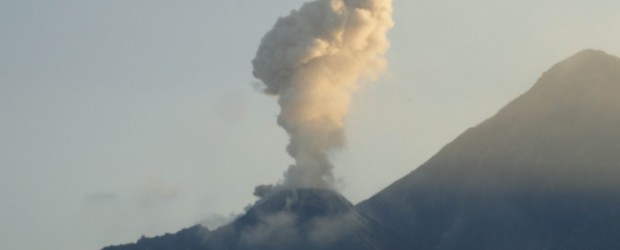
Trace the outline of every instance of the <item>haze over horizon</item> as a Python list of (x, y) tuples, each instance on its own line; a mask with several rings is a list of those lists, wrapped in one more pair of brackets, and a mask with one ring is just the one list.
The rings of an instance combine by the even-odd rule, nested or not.
[[(116, 243), (133, 241), (143, 234), (150, 236), (174, 231), (205, 219), (216, 220), (212, 215), (238, 212), (254, 200), (251, 196), (253, 186), (282, 179), (282, 169), (292, 162), (282, 151), (287, 142), (286, 136), (274, 123), (277, 108), (273, 99), (253, 93), (250, 63), (261, 35), (271, 28), (275, 17), (285, 15), (304, 1), (244, 1), (171, 3), (159, 2), (54, 3), (43, 1), (5, 1), (0, 6), (0, 29), (5, 35), (0, 41), (0, 151), (1, 211), (0, 242), (9, 249), (90, 249)], [(391, 66), (388, 75), (353, 97), (351, 113), (346, 117), (348, 145), (334, 160), (337, 178), (345, 196), (355, 203), (366, 198), (413, 170), (461, 132), (495, 113), (505, 104), (529, 88), (542, 72), (558, 61), (586, 48), (598, 49), (620, 56), (620, 17), (615, 13), (620, 3), (587, 3), (542, 1), (523, 1), (519, 3), (443, 3), (420, 1), (394, 3), (395, 28), (388, 34), (392, 44), (387, 56)], [(391, 147), (385, 147), (384, 141), (394, 142)]]

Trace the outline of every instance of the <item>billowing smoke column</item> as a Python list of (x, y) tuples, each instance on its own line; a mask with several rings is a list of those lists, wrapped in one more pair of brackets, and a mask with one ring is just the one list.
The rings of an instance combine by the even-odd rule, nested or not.
[(318, 0), (304, 4), (298, 11), (292, 11), (290, 15), (279, 19), (271, 31), (265, 35), (252, 63), (254, 68), (253, 75), (264, 83), (266, 94), (277, 95), (281, 111), (278, 118), (278, 124), (291, 136), (287, 151), (295, 160), (285, 174), (284, 187), (305, 187), (333, 188), (332, 165), (329, 161), (327, 153), (344, 145), (345, 141), (343, 119), (349, 108), (351, 95), (358, 87), (358, 83), (375, 79), (386, 66), (384, 54), (389, 46), (386, 33), (394, 25), (391, 17), (392, 7), (392, 0)]

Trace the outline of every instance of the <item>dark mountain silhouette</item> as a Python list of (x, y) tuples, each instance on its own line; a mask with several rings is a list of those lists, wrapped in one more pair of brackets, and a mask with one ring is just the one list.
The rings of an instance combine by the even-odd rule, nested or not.
[[(134, 244), (106, 248), (103, 250), (190, 249), (238, 249), (242, 250), (315, 249), (339, 250), (344, 249), (374, 250), (385, 249), (406, 249), (408, 245), (405, 239), (376, 221), (358, 212), (356, 207), (339, 194), (329, 190), (304, 188), (291, 190), (286, 189), (275, 191), (259, 201), (243, 215), (230, 224), (210, 232), (199, 229), (187, 229), (177, 233), (178, 237), (156, 237), (151, 240), (143, 239)], [(179, 243), (180, 238), (187, 239), (185, 243)], [(198, 233), (203, 233), (201, 237), (193, 237)], [(171, 244), (178, 244), (170, 249)]]
[(360, 209), (403, 235), (414, 240), (424, 249), (620, 249), (620, 181), (620, 59), (599, 51), (585, 50), (557, 64), (544, 74), (532, 89), (509, 104), (493, 117), (464, 133), (419, 168), (359, 205)]
[(230, 224), (213, 231), (197, 226), (172, 235), (139, 240), (136, 244), (106, 248), (106, 250), (187, 249), (465, 249), (620, 249), (620, 174), (620, 59), (599, 51), (585, 50), (557, 64), (543, 74), (534, 87), (499, 111), (496, 115), (464, 133), (442, 149), (426, 163), (366, 201), (354, 206), (341, 196), (331, 191), (316, 189), (282, 190), (271, 194), (259, 201), (242, 216)]
[(106, 247), (101, 250), (134, 250), (138, 249), (143, 250), (175, 250), (179, 249), (188, 250), (200, 250), (204, 249), (202, 243), (209, 232), (209, 230), (201, 225), (197, 225), (192, 227), (182, 230), (174, 234), (168, 234), (151, 238), (143, 237), (133, 244)]

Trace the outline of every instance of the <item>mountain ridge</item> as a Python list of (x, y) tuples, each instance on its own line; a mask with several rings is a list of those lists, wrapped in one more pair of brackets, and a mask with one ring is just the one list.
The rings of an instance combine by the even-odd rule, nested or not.
[(316, 249), (335, 250), (348, 249), (369, 250), (392, 249), (404, 249), (408, 247), (408, 241), (376, 221), (359, 212), (356, 207), (341, 195), (331, 190), (314, 188), (301, 188), (295, 189), (279, 188), (260, 199), (242, 215), (229, 224), (212, 231), (196, 226), (179, 232), (177, 237), (166, 235), (149, 239), (142, 238), (136, 243), (104, 248), (103, 250), (134, 250), (138, 249), (161, 250), (173, 249), (168, 246), (177, 243), (182, 236), (189, 241), (186, 245), (176, 246), (191, 250), (213, 250), (236, 249), (241, 250)]
[[(555, 65), (545, 72), (531, 89), (508, 104), (492, 117), (463, 133), (417, 169), (358, 205), (361, 210), (396, 230), (418, 240), (425, 249), (551, 249), (561, 249), (559, 241), (571, 234), (579, 234), (571, 232), (599, 210), (618, 208), (620, 189), (614, 177), (620, 175), (620, 100), (618, 96), (620, 85), (620, 59), (600, 51), (584, 50)], [(608, 212), (606, 217), (620, 219), (618, 212)], [(582, 235), (582, 242), (594, 242)], [(620, 225), (615, 225), (609, 229), (615, 231)], [(596, 242), (609, 241), (600, 237)]]

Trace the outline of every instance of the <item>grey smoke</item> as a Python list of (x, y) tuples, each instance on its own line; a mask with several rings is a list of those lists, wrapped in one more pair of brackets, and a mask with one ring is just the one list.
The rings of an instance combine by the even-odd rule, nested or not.
[(278, 117), (278, 123), (291, 137), (286, 151), (296, 160), (285, 173), (284, 186), (293, 187), (306, 187), (333, 188), (334, 178), (328, 153), (345, 145), (344, 117), (348, 110), (352, 93), (359, 88), (360, 83), (376, 79), (386, 66), (384, 55), (389, 46), (386, 34), (392, 25), (392, 0), (317, 0), (303, 4), (301, 8), (278, 20), (272, 30), (267, 33), (263, 39), (252, 63), (254, 76), (263, 82), (265, 94), (277, 95), (281, 111)]

